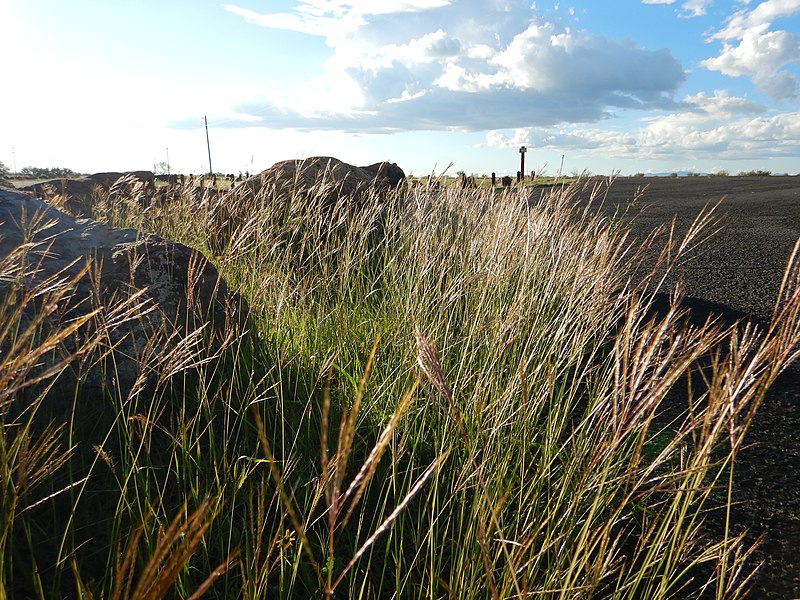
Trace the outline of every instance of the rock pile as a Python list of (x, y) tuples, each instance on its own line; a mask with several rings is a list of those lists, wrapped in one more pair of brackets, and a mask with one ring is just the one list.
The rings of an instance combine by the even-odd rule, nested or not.
[(39, 182), (20, 187), (21, 190), (53, 204), (57, 197), (61, 206), (71, 214), (75, 216), (86, 217), (90, 216), (93, 203), (104, 194), (129, 194), (134, 193), (137, 187), (143, 192), (143, 196), (149, 197), (155, 190), (154, 184), (155, 178), (154, 173), (147, 171), (134, 171), (125, 173), (119, 172), (105, 172), (74, 179), (68, 178), (56, 179)]
[[(86, 327), (52, 350), (39, 368), (46, 372), (48, 364), (75, 353), (82, 337), (100, 335), (103, 358), (96, 363), (89, 376), (83, 378), (82, 398), (98, 400), (111, 387), (124, 397), (140, 386), (149, 373), (158, 376), (164, 358), (176, 344), (181, 344), (199, 328), (204, 330), (197, 343), (207, 344), (244, 325), (246, 303), (229, 289), (214, 267), (199, 253), (181, 244), (131, 229), (116, 229), (88, 219), (76, 219), (29, 195), (0, 187), (0, 306), (5, 311), (0, 317), (5, 317), (15, 304), (26, 306), (18, 329), (22, 330), (46, 310), (47, 318), (39, 324), (42, 339), (94, 310), (100, 311)], [(48, 412), (58, 414), (68, 410), (74, 400), (75, 384), (60, 385), (48, 395)], [(46, 306), (47, 289), (60, 286), (69, 281), (70, 292), (58, 301), (56, 307)], [(7, 351), (12, 339), (0, 337), (0, 355)], [(80, 276), (86, 264), (90, 272)]]
[(274, 189), (278, 194), (288, 193), (303, 195), (311, 195), (322, 200), (327, 205), (333, 205), (342, 197), (357, 204), (363, 195), (375, 192), (383, 192), (397, 188), (405, 182), (405, 175), (402, 169), (395, 163), (382, 162), (362, 167), (354, 166), (332, 157), (312, 157), (304, 160), (288, 160), (279, 162), (249, 180), (247, 184), (256, 192), (267, 187)]

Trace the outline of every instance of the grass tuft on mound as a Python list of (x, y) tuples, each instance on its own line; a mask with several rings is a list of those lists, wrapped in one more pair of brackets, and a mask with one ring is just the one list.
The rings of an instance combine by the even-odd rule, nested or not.
[[(325, 181), (308, 194), (279, 195), (275, 190), (181, 193), (167, 203), (141, 208), (141, 199), (97, 198), (96, 218), (149, 231), (201, 248), (251, 304), (251, 331), (204, 355), (201, 332), (190, 333), (169, 355), (143, 358), (142, 384), (123, 397), (111, 388), (103, 400), (111, 416), (100, 433), (78, 411), (40, 427), (37, 408), (68, 368), (77, 373), (76, 399), (89, 369), (85, 358), (102, 351), (103, 336), (92, 336), (44, 373), (36, 367), (42, 357), (103, 314), (100, 306), (83, 321), (40, 327), (76, 282), (62, 279), (38, 290), (8, 294), (0, 306), (0, 470), (4, 490), (0, 510), (0, 597), (152, 598), (156, 597), (329, 598), (601, 598), (740, 597), (754, 566), (744, 562), (751, 549), (730, 524), (735, 461), (753, 417), (773, 380), (795, 359), (800, 338), (800, 264), (794, 251), (770, 328), (685, 320), (677, 293), (662, 288), (666, 277), (714, 227), (713, 210), (703, 213), (684, 239), (675, 239), (667, 228), (635, 243), (624, 226), (575, 200), (578, 183), (553, 189), (533, 206), (523, 192), (414, 189), (330, 205)], [(0, 262), (3, 282), (22, 278), (25, 248)], [(667, 310), (653, 308), (658, 294), (668, 291), (674, 300)]]

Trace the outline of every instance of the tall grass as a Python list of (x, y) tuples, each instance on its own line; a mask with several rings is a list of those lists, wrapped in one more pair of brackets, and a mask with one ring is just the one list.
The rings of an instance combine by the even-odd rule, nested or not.
[[(331, 204), (323, 200), (336, 183), (322, 179), (315, 190), (288, 196), (273, 189), (179, 195), (168, 204), (143, 205), (136, 193), (98, 198), (96, 218), (151, 231), (201, 248), (251, 304), (250, 332), (230, 334), (224, 347), (204, 351), (203, 330), (183, 330), (184, 343), (141, 357), (142, 386), (107, 394), (111, 417), (89, 437), (82, 419), (79, 371), (74, 418), (37, 428), (34, 408), (22, 409), (20, 388), (3, 386), (2, 475), (1, 584), (7, 597), (70, 595), (85, 597), (219, 597), (600, 598), (740, 597), (755, 566), (746, 561), (752, 546), (730, 526), (735, 460), (754, 415), (773, 381), (796, 357), (800, 333), (800, 264), (793, 254), (769, 329), (710, 321), (698, 327), (685, 318), (678, 291), (663, 288), (668, 275), (714, 227), (713, 208), (701, 214), (686, 236), (678, 240), (668, 226), (644, 240), (634, 240), (620, 218), (603, 216), (599, 188), (588, 206), (577, 201), (577, 185), (555, 189), (533, 205), (522, 192), (412, 190)], [(43, 372), (28, 367), (87, 322), (59, 322), (47, 336), (35, 334), (51, 303), (8, 291), (1, 316), (2, 376), (45, 397), (65, 368), (97, 348), (78, 348)], [(4, 290), (20, 290), (19, 275), (31, 263), (14, 254), (2, 262)], [(68, 294), (76, 282), (62, 279), (45, 293)], [(672, 295), (668, 311), (655, 310), (659, 293)], [(86, 319), (103, 319), (100, 305)]]

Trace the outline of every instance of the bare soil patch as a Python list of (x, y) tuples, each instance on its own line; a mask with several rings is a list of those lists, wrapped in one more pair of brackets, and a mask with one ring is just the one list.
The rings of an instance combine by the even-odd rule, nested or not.
[[(717, 211), (723, 229), (700, 248), (691, 261), (677, 271), (675, 279), (682, 281), (689, 306), (701, 311), (711, 310), (732, 321), (743, 316), (762, 324), (769, 320), (788, 258), (800, 234), (800, 177), (768, 177), (617, 178), (608, 188), (602, 187), (599, 194), (606, 197), (601, 210), (612, 212), (629, 208), (635, 234), (643, 236), (659, 225), (675, 220), (676, 234), (683, 234), (704, 206), (723, 200)], [(750, 530), (751, 539), (764, 538), (753, 560), (764, 563), (753, 584), (751, 597), (783, 599), (800, 597), (800, 365), (794, 365), (770, 391), (748, 435), (750, 445), (736, 460), (735, 485), (738, 502), (733, 512), (734, 528)], [(591, 194), (588, 188), (583, 192), (585, 199)]]

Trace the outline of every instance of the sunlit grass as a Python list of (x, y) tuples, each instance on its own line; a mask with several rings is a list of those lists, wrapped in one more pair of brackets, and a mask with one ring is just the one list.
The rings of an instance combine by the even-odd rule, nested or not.
[[(141, 378), (132, 389), (107, 389), (105, 418), (87, 426), (80, 386), (92, 365), (109, 370), (103, 333), (111, 323), (105, 307), (97, 306), (83, 319), (59, 321), (50, 308), (77, 286), (69, 277), (29, 290), (22, 275), (36, 269), (36, 238), (0, 263), (4, 298), (0, 315), (2, 430), (0, 461), (4, 491), (0, 525), (0, 586), (8, 597), (186, 597), (202, 593), (218, 597), (600, 598), (737, 597), (754, 565), (743, 565), (749, 549), (742, 536), (703, 524), (709, 511), (730, 508), (737, 452), (768, 387), (795, 356), (800, 334), (797, 260), (791, 260), (770, 329), (709, 323), (697, 328), (683, 319), (677, 296), (667, 313), (654, 311), (654, 300), (671, 270), (713, 229), (713, 210), (702, 213), (684, 239), (674, 239), (668, 228), (636, 243), (621, 222), (576, 201), (576, 185), (554, 188), (533, 206), (522, 189), (501, 194), (479, 190), (417, 188), (330, 205), (322, 201), (332, 184), (321, 182), (318, 189), (288, 197), (271, 189), (182, 192), (165, 204), (153, 203), (135, 188), (127, 195), (100, 194), (91, 207), (97, 219), (161, 234), (202, 250), (250, 304), (248, 332), (229, 330), (221, 346), (203, 344), (208, 329), (183, 328), (169, 345), (153, 343), (140, 359)], [(75, 412), (47, 426), (40, 417), (50, 386), (74, 385)], [(46, 369), (39, 366), (53, 348), (72, 349)], [(78, 348), (65, 342), (80, 330), (86, 343)], [(140, 306), (134, 289), (128, 306)]]

